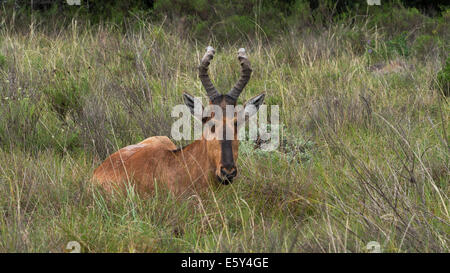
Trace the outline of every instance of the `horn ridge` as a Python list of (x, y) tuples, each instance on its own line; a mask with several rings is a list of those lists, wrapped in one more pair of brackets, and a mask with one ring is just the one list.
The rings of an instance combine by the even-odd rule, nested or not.
[(199, 72), (199, 77), (207, 93), (207, 94), (211, 101), (213, 101), (216, 97), (220, 96), (220, 94), (214, 86), (208, 74), (208, 68), (211, 60), (213, 59), (215, 52), (214, 48), (210, 46), (209, 45), (206, 49), (206, 53), (204, 55), (198, 68)]
[(240, 78), (233, 88), (230, 91), (227, 95), (236, 101), (244, 88), (247, 84), (250, 79), (252, 71), (250, 61), (249, 61), (244, 48), (240, 48), (238, 51), (238, 60), (240, 61), (241, 67), (241, 74)]

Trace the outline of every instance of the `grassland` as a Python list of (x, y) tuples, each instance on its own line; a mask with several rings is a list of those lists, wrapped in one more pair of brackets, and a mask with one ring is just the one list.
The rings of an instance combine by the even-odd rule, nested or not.
[[(379, 241), (384, 252), (449, 252), (449, 150), (447, 130), (450, 110), (445, 97), (436, 85), (436, 76), (445, 58), (440, 50), (427, 50), (421, 55), (396, 51), (399, 39), (389, 39), (385, 30), (365, 24), (355, 25), (337, 24), (318, 33), (294, 31), (270, 42), (260, 34), (235, 44), (216, 45), (216, 55), (209, 71), (218, 90), (225, 92), (237, 81), (239, 70), (235, 52), (240, 46), (247, 49), (254, 71), (252, 78), (241, 97), (241, 101), (266, 91), (266, 104), (279, 105), (283, 127), (281, 148), (274, 152), (262, 152), (249, 142), (242, 142), (238, 163), (240, 175), (231, 186), (213, 186), (206, 192), (179, 201), (163, 190), (158, 190), (153, 198), (143, 199), (131, 191), (127, 196), (109, 196), (88, 182), (93, 171), (107, 155), (119, 148), (153, 135), (169, 135), (173, 120), (170, 116), (171, 107), (182, 102), (182, 91), (206, 97), (195, 71), (206, 44), (180, 35), (166, 23), (151, 23), (141, 19), (124, 30), (108, 23), (93, 25), (74, 20), (68, 24), (44, 24), (36, 19), (21, 27), (9, 17), (1, 22), (0, 35), (0, 252), (63, 252), (68, 241), (79, 241), (84, 252), (365, 252), (369, 241)], [(356, 45), (352, 32), (361, 35), (362, 44)]]

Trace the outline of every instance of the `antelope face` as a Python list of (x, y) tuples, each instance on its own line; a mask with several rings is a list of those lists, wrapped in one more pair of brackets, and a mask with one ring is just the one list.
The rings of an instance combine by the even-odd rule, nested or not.
[(234, 107), (235, 103), (225, 96), (222, 96), (217, 98), (214, 102), (210, 102), (208, 108), (212, 108), (207, 113), (208, 117), (203, 118), (203, 129), (204, 127), (203, 136), (206, 140), (206, 145), (209, 159), (215, 167), (215, 176), (218, 181), (225, 185), (231, 183), (237, 174), (237, 169), (235, 164), (238, 156), (238, 150), (239, 142), (237, 138), (237, 134), (238, 130), (237, 126), (237, 122), (235, 123), (235, 113), (227, 113), (227, 105)]
[[(238, 97), (249, 80), (252, 71), (244, 49), (240, 49), (238, 53), (238, 57), (241, 64), (241, 76), (239, 80), (229, 93), (225, 95), (220, 94), (215, 88), (209, 78), (207, 71), (208, 66), (214, 54), (212, 47), (208, 47), (206, 52), (199, 67), (199, 76), (207, 92), (209, 99), (209, 105), (205, 110), (202, 105), (203, 113), (203, 137), (206, 141), (208, 159), (213, 165), (215, 169), (214, 173), (217, 180), (224, 185), (230, 184), (236, 176), (238, 172), (236, 165), (238, 154), (239, 143), (238, 136), (238, 131), (248, 118), (256, 113), (260, 105), (263, 103), (265, 94), (261, 94), (251, 99), (242, 107), (236, 107)], [(201, 103), (189, 94), (185, 93), (184, 98), (185, 103), (190, 109), (194, 114), (194, 104)]]
[[(227, 185), (231, 183), (237, 174), (236, 162), (238, 157), (239, 142), (238, 137), (238, 130), (245, 124), (246, 120), (257, 112), (259, 106), (263, 103), (265, 94), (261, 94), (249, 100), (242, 108), (236, 108), (236, 102), (227, 95), (223, 95), (216, 97), (214, 101), (210, 101), (209, 106), (203, 109), (203, 137), (206, 141), (208, 160), (215, 166), (215, 177), (222, 184)], [(188, 93), (183, 93), (184, 99), (187, 106), (191, 109), (191, 113), (193, 113), (193, 103), (201, 103)]]

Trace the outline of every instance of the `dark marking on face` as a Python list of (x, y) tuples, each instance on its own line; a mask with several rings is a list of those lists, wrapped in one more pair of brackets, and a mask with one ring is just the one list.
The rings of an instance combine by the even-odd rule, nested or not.
[[(228, 127), (225, 121), (227, 117), (226, 112), (227, 105), (231, 105), (236, 106), (237, 101), (231, 97), (227, 95), (219, 95), (210, 100), (210, 104), (217, 105), (221, 108), (223, 112), (222, 117), (224, 117), (223, 125), (221, 133), (223, 137), (220, 141), (220, 148), (221, 154), (219, 175), (216, 176), (217, 181), (224, 185), (228, 185), (233, 182), (233, 178), (237, 175), (237, 171), (234, 160), (233, 153), (233, 140), (227, 140), (226, 135), (227, 130), (236, 130), (236, 123), (233, 129)], [(205, 123), (209, 120), (214, 117), (214, 112), (210, 117), (202, 121)], [(214, 126), (211, 129), (212, 134), (219, 129)]]
[(221, 145), (222, 152), (221, 153), (221, 162), (223, 167), (229, 170), (231, 170), (233, 167), (234, 169), (234, 162), (232, 148), (232, 141), (230, 140), (222, 140)]

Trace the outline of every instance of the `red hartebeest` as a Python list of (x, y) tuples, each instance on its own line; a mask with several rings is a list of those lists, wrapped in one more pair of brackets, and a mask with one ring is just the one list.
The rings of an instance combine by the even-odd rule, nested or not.
[[(227, 115), (213, 115), (206, 119), (202, 119), (203, 123), (211, 121), (222, 126), (222, 130), (217, 130), (214, 125), (203, 131), (202, 138), (182, 148), (177, 149), (173, 142), (166, 136), (156, 136), (148, 138), (137, 144), (124, 147), (107, 158), (94, 172), (94, 181), (102, 186), (108, 191), (115, 189), (124, 189), (125, 183), (130, 183), (139, 193), (152, 193), (155, 181), (165, 184), (169, 190), (178, 195), (190, 190), (197, 191), (207, 187), (211, 177), (225, 185), (230, 184), (237, 173), (237, 169), (235, 163), (237, 159), (239, 142), (237, 138), (238, 124), (237, 120), (240, 115), (235, 113), (232, 118), (227, 118)], [(238, 56), (241, 66), (241, 77), (228, 94), (224, 95), (220, 94), (210, 80), (207, 70), (215, 52), (213, 48), (209, 46), (201, 61), (199, 68), (199, 77), (207, 93), (211, 105), (219, 106), (224, 113), (227, 105), (236, 105), (238, 97), (249, 80), (252, 70), (248, 59), (243, 48), (238, 51)], [(242, 110), (251, 115), (257, 111), (246, 111), (250, 106), (257, 110), (264, 100), (264, 94), (260, 94), (247, 102)], [(194, 112), (194, 103), (201, 103), (190, 95), (184, 92), (183, 96), (186, 105)], [(223, 139), (216, 136), (222, 133), (226, 130), (232, 130), (234, 134), (234, 139)], [(216, 119), (221, 116), (221, 120)]]

